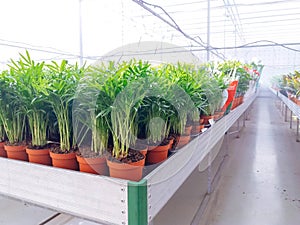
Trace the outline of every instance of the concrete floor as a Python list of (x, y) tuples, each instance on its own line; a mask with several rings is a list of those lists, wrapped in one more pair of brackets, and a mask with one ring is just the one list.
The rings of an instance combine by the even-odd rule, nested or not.
[[(262, 88), (259, 96), (255, 101), (245, 128), (241, 131), (240, 138), (236, 139), (234, 134), (228, 137), (229, 141), (223, 144), (219, 155), (216, 159), (216, 166), (212, 168), (215, 172), (221, 160), (226, 156), (225, 166), (220, 174), (220, 179), (209, 198), (208, 205), (200, 221), (200, 225), (231, 225), (235, 224), (242, 225), (296, 225), (300, 224), (300, 143), (296, 143), (295, 131), (288, 128), (290, 124), (285, 122), (278, 107), (279, 102), (275, 96), (267, 90)], [(196, 169), (156, 217), (154, 221), (154, 225), (180, 225), (195, 224), (194, 215), (202, 201), (207, 187), (207, 172)], [(47, 222), (46, 220), (57, 214), (53, 211), (0, 196), (0, 225), (96, 225), (96, 223), (63, 214), (59, 215)]]
[(230, 141), (229, 146), (229, 160), (226, 167), (222, 172), (221, 179), (218, 186), (212, 195), (204, 217), (202, 218), (201, 225), (230, 225), (234, 224), (245, 225), (281, 225), (283, 224), (296, 225), (300, 224), (300, 143), (296, 142), (295, 135), (295, 131), (289, 129), (289, 124), (285, 122), (278, 107), (278, 102), (275, 96), (266, 89), (262, 89), (259, 96), (254, 103), (254, 107), (250, 114), (251, 120), (247, 122), (246, 127), (243, 131), (240, 138)]

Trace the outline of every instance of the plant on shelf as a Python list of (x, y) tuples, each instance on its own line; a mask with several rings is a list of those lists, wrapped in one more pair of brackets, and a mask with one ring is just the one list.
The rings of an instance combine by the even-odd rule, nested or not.
[[(106, 81), (104, 87), (104, 91), (107, 96), (112, 99), (113, 105), (110, 106), (111, 110), (111, 122), (110, 131), (112, 136), (113, 148), (110, 156), (107, 161), (110, 172), (110, 176), (116, 177), (120, 177), (131, 180), (139, 180), (142, 176), (142, 169), (145, 162), (145, 156), (141, 153), (132, 149), (135, 147), (137, 138), (137, 127), (135, 123), (138, 109), (139, 108), (146, 93), (146, 87), (148, 77), (151, 73), (150, 64), (147, 62), (133, 60), (131, 61), (118, 64), (115, 73), (110, 76)], [(126, 174), (119, 174), (116, 172), (121, 172)]]
[(31, 58), (28, 51), (26, 51), (26, 54), (20, 54), (20, 59), (16, 61), (12, 60), (9, 65), (11, 73), (14, 74), (14, 79), (18, 82), (19, 99), (22, 103), (27, 117), (28, 125), (30, 133), (31, 141), (26, 150), (29, 157), (29, 161), (41, 164), (51, 165), (51, 159), (49, 155), (49, 149), (47, 145), (47, 130), (49, 118), (48, 116), (50, 108), (47, 102), (47, 97), (46, 93), (48, 85), (48, 81), (45, 77), (44, 70), (44, 62), (40, 63), (35, 63)]
[(105, 175), (107, 174), (106, 157), (108, 146), (108, 141), (110, 134), (109, 129), (111, 125), (110, 122), (110, 115), (112, 100), (106, 93), (105, 90), (106, 80), (110, 74), (115, 70), (114, 64), (110, 63), (108, 69), (103, 65), (94, 66), (89, 68), (80, 82), (77, 89), (73, 106), (73, 122), (74, 134), (76, 138), (76, 142), (78, 146), (77, 159), (81, 171), (92, 173)]
[[(78, 169), (78, 163), (77, 165), (75, 150), (76, 152), (76, 144), (74, 140), (73, 132), (72, 127), (72, 106), (74, 97), (77, 87), (79, 80), (82, 76), (85, 68), (83, 67), (79, 67), (77, 64), (73, 65), (68, 64), (67, 60), (61, 60), (63, 61), (59, 64), (53, 61), (51, 64), (47, 64), (46, 67), (48, 68), (46, 76), (49, 81), (49, 85), (47, 89), (47, 98), (50, 105), (56, 117), (57, 122), (59, 131), (60, 140), (59, 147), (52, 148), (50, 152), (50, 156), (53, 162), (53, 166), (58, 167), (76, 170)], [(63, 159), (67, 159), (66, 163)]]
[(28, 161), (28, 157), (26, 153), (26, 139), (25, 132), (26, 120), (25, 109), (20, 99), (21, 99), (20, 92), (21, 94), (20, 85), (20, 80), (16, 78), (14, 71), (3, 71), (0, 76), (0, 118), (6, 134), (8, 140), (4, 147), (7, 152), (7, 155), (9, 158), (22, 160), (24, 161)]
[(223, 100), (222, 90), (221, 90), (217, 81), (210, 77), (203, 84), (203, 86), (202, 86), (206, 101), (206, 106), (202, 107), (201, 116), (204, 120), (204, 124), (209, 124), (209, 119), (214, 119), (214, 115), (216, 111), (220, 109), (222, 107), (221, 104)]

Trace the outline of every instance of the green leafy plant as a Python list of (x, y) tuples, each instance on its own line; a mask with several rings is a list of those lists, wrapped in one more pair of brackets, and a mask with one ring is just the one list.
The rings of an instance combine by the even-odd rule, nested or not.
[(3, 71), (0, 76), (0, 118), (8, 139), (9, 144), (16, 145), (20, 144), (25, 141), (25, 123), (26, 125), (25, 109), (20, 100), (19, 80), (14, 77), (13, 71)]
[(48, 102), (51, 106), (57, 120), (59, 132), (60, 140), (60, 152), (68, 152), (72, 151), (76, 149), (76, 143), (74, 139), (73, 133), (72, 120), (72, 104), (79, 80), (83, 74), (84, 67), (80, 67), (76, 64), (71, 66), (65, 59), (59, 64), (53, 61), (51, 64), (46, 65), (48, 69), (46, 76), (49, 81), (49, 85), (47, 89), (47, 96)]
[(36, 148), (42, 148), (46, 146), (47, 142), (48, 115), (50, 108), (47, 103), (47, 97), (46, 93), (48, 85), (48, 81), (45, 77), (44, 70), (44, 62), (40, 63), (35, 63), (31, 58), (27, 50), (25, 55), (20, 54), (20, 59), (17, 61), (11, 60), (11, 64), (9, 64), (11, 74), (13, 74), (15, 81), (17, 81), (18, 88), (17, 88), (19, 99), (23, 106), (27, 117), (31, 136), (31, 147)]

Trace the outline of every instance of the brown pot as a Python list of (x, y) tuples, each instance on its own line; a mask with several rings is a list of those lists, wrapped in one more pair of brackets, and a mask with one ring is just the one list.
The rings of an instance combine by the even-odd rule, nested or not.
[(31, 149), (27, 148), (26, 151), (27, 155), (28, 153), (29, 162), (41, 164), (45, 165), (52, 166), (52, 161), (49, 154), (50, 150), (49, 148), (45, 149)]
[(179, 138), (179, 143), (178, 141), (177, 147), (180, 148), (189, 143), (190, 139), (190, 136), (188, 135), (181, 135)]
[(190, 125), (185, 127), (184, 135), (190, 135), (191, 134), (192, 126)]
[(156, 146), (148, 146), (148, 151), (146, 159), (146, 162), (152, 164), (161, 162), (167, 159), (168, 155), (168, 150), (171, 148), (170, 143), (166, 144), (168, 145)]
[(204, 124), (204, 119), (202, 118), (201, 117), (199, 121), (201, 125)]
[(76, 159), (76, 153), (72, 152), (64, 154), (62, 153), (54, 153), (50, 151), (50, 156), (52, 159), (52, 164), (54, 167), (67, 169), (74, 170), (78, 170), (78, 163)]
[(0, 142), (0, 157), (5, 157), (6, 158), (7, 157), (7, 153), (4, 149), (5, 142)]
[(137, 181), (141, 180), (143, 173), (143, 169), (145, 162), (145, 157), (144, 159), (139, 161), (127, 164), (128, 163), (123, 163), (112, 161), (108, 159), (107, 160), (107, 164), (109, 169), (109, 173), (111, 177), (124, 179), (133, 181)]
[(197, 125), (193, 125), (193, 127), (191, 133), (193, 135), (195, 135), (201, 133), (201, 131), (204, 127), (204, 125), (199, 125), (201, 124)]
[(7, 158), (19, 160), (24, 161), (28, 161), (28, 156), (26, 152), (26, 146), (24, 145), (19, 145), (15, 146), (11, 145), (4, 145), (4, 148), (7, 153)]
[(91, 158), (87, 158), (80, 156), (76, 155), (76, 158), (79, 164), (79, 169), (81, 172), (85, 172), (95, 174), (104, 175), (108, 175), (108, 168), (106, 162), (106, 157), (102, 156), (103, 157)]

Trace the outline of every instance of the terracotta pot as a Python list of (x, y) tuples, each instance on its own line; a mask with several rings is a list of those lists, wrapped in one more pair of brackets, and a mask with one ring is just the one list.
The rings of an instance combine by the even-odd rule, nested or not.
[(85, 172), (95, 174), (104, 175), (108, 175), (108, 168), (106, 162), (106, 157), (88, 158), (76, 155), (76, 158), (79, 164), (79, 169), (81, 172)]
[(201, 115), (201, 117), (203, 120), (203, 124), (205, 125), (209, 124), (209, 119), (214, 119), (214, 116), (212, 115)]
[(202, 118), (201, 117), (199, 121), (201, 125), (204, 124), (204, 119)]
[(236, 98), (234, 98), (232, 102), (231, 110), (235, 109), (237, 106), (238, 99)]
[(193, 135), (195, 135), (201, 133), (201, 131), (204, 127), (203, 123), (202, 125), (198, 124), (200, 125), (193, 125), (193, 127), (191, 133)]
[(28, 161), (28, 156), (26, 152), (26, 146), (24, 145), (13, 146), (9, 145), (4, 145), (4, 148), (7, 153), (7, 157), (11, 159), (14, 159), (24, 161)]
[(224, 112), (222, 111), (217, 111), (216, 113), (215, 111), (214, 118), (216, 120), (217, 120), (221, 118), (223, 116)]
[(190, 125), (185, 127), (184, 135), (190, 135), (191, 134), (192, 126)]
[(50, 149), (31, 149), (27, 148), (26, 151), (27, 155), (28, 153), (29, 162), (41, 164), (45, 165), (52, 166), (52, 160), (51, 160), (49, 152), (50, 152)]
[(0, 157), (5, 157), (6, 159), (7, 155), (7, 154), (5, 150), (4, 149), (5, 142), (0, 142)]
[(179, 143), (178, 141), (177, 147), (180, 148), (189, 143), (190, 139), (190, 136), (188, 135), (181, 135), (179, 138)]
[(168, 155), (168, 150), (171, 148), (170, 143), (166, 144), (168, 145), (156, 146), (148, 146), (148, 151), (146, 159), (146, 162), (152, 164), (161, 162), (167, 159)]
[(139, 161), (128, 164), (126, 163), (115, 162), (108, 159), (106, 160), (109, 169), (109, 173), (111, 177), (124, 179), (134, 181), (139, 181), (142, 177), (143, 173), (143, 169), (145, 162), (145, 157), (144, 159)]
[(72, 152), (64, 154), (56, 153), (54, 153), (50, 151), (50, 156), (52, 159), (52, 164), (54, 167), (67, 169), (74, 170), (78, 170), (78, 163), (76, 159), (76, 153)]

